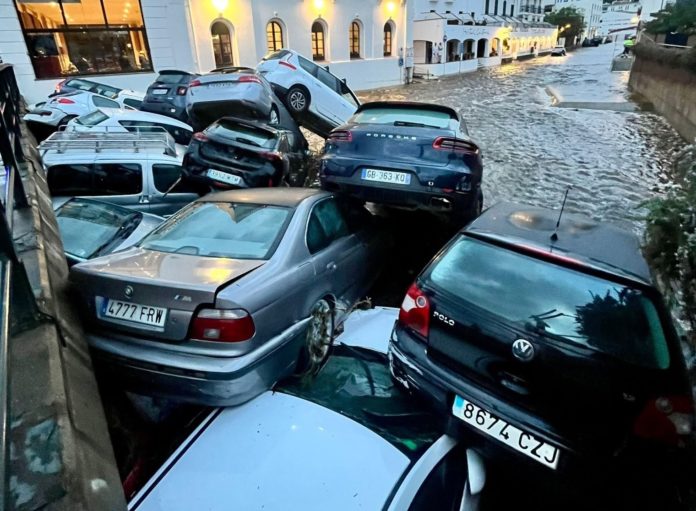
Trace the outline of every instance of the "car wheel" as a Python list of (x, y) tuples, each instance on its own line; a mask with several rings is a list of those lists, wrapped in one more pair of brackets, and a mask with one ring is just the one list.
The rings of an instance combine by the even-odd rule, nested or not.
[(67, 126), (70, 120), (71, 120), (78, 116), (72, 115), (68, 115), (61, 119), (57, 125), (58, 130), (59, 129), (63, 127)]
[(279, 112), (278, 113), (278, 109), (275, 105), (271, 107), (271, 111), (269, 115), (269, 124), (272, 125), (278, 125), (280, 121)]
[(308, 109), (310, 100), (308, 93), (302, 86), (292, 86), (287, 94), (287, 102), (288, 106), (293, 113), (303, 113)]
[(297, 365), (296, 374), (303, 376), (317, 374), (327, 360), (333, 345), (334, 333), (334, 312), (331, 306), (327, 300), (323, 299), (317, 302), (312, 308), (310, 314), (310, 318), (306, 333), (305, 342), (302, 348)]

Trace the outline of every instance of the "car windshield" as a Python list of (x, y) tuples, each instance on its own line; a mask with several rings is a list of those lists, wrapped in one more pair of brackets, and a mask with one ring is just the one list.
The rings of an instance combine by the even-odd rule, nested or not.
[(168, 253), (178, 253), (211, 257), (266, 260), (271, 257), (291, 215), (291, 209), (283, 207), (251, 204), (238, 204), (219, 202), (197, 202), (172, 217), (140, 243), (141, 248)]
[(285, 50), (280, 50), (268, 54), (261, 59), (265, 61), (272, 60), (277, 60), (281, 59), (290, 53), (289, 51)]
[(176, 84), (188, 82), (191, 75), (187, 73), (162, 73), (156, 78), (156, 83), (163, 84)]
[(350, 122), (361, 124), (380, 124), (399, 125), (423, 127), (448, 128), (451, 122), (454, 118), (448, 113), (437, 110), (432, 110), (425, 108), (418, 108), (381, 107), (377, 108), (367, 108), (355, 114)]
[(416, 459), (441, 436), (440, 422), (425, 404), (406, 392), (392, 380), (386, 355), (370, 350), (338, 344), (326, 364), (315, 378), (289, 379), (278, 384), (275, 390), (311, 401), (353, 420), (377, 434), (400, 450), (412, 460)]
[(273, 133), (247, 125), (225, 120), (221, 120), (206, 129), (208, 135), (242, 143), (249, 145), (270, 149), (274, 148), (276, 144), (276, 137)]
[(127, 238), (137, 226), (142, 218), (142, 213), (132, 211), (106, 203), (82, 200), (70, 200), (61, 206), (56, 212), (57, 220), (65, 252), (70, 255), (85, 259), (93, 257), (118, 241)]
[(664, 331), (656, 308), (652, 301), (640, 291), (617, 283), (527, 256), (467, 237), (462, 235), (422, 278), (428, 285), (451, 296), (462, 305), (477, 308), (543, 337), (582, 345), (611, 355), (633, 364), (662, 369), (669, 367), (669, 354)]
[(76, 123), (81, 125), (91, 127), (99, 124), (105, 120), (106, 120), (110, 117), (104, 113), (100, 110), (96, 110), (94, 111), (79, 117), (75, 119)]

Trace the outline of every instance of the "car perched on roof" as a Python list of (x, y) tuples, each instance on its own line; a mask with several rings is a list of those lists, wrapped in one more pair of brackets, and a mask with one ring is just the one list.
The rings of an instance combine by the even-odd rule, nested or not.
[(298, 123), (322, 137), (326, 137), (332, 129), (346, 122), (360, 104), (359, 100), (345, 82), (334, 75), (324, 68), (305, 58), (295, 51), (283, 49), (265, 56), (257, 66), (257, 72), (270, 82), (275, 92), (284, 102), (286, 107)]
[(448, 214), (458, 222), (468, 220), (478, 215), (482, 208), (483, 198), (481, 187), (483, 168), (481, 152), (478, 145), (472, 141), (465, 124), (456, 111), (448, 107), (435, 104), (390, 101), (364, 103), (345, 124), (331, 132), (321, 157), (320, 180), (323, 188), (332, 191), (343, 192), (365, 201)]
[(639, 240), (634, 234), (580, 215), (563, 214), (538, 207), (501, 203), (491, 208), (457, 234), (424, 269), (406, 294), (391, 340), (390, 357), (394, 378), (409, 388), (425, 394), (453, 418), (458, 428), (495, 454), (513, 454), (536, 468), (568, 474), (598, 475), (624, 460), (644, 467), (656, 452), (681, 457), (691, 439), (693, 406), (678, 336), (641, 253)]
[(260, 188), (208, 194), (169, 219), (134, 248), (73, 266), (70, 277), (81, 296), (92, 325), (88, 338), (97, 360), (105, 361), (104, 367), (116, 373), (117, 380), (140, 393), (160, 395), (180, 400), (215, 405), (238, 404), (257, 396), (281, 378), (296, 370), (313, 371), (326, 359), (335, 328), (343, 321), (346, 310), (366, 293), (382, 263), (389, 241), (377, 231), (374, 218), (363, 207), (316, 189), (288, 188)]
[(68, 78), (61, 81), (55, 86), (55, 90), (47, 97), (51, 98), (58, 95), (62, 95), (73, 92), (78, 92), (83, 91), (97, 94), (119, 102), (124, 108), (128, 107), (136, 109), (140, 108), (143, 98), (143, 94), (139, 92), (129, 89), (125, 89), (82, 78)]
[(195, 134), (183, 160), (184, 174), (185, 178), (204, 182), (218, 188), (244, 188), (278, 186), (288, 182), (289, 176), (301, 174), (304, 166), (308, 145), (301, 133), (267, 125), (259, 122), (228, 117), (216, 121), (203, 131)]
[(168, 116), (183, 122), (188, 122), (188, 115), (186, 111), (186, 96), (190, 82), (196, 79), (200, 74), (177, 70), (161, 70), (153, 83), (148, 87), (140, 109), (143, 111)]
[(329, 501), (331, 510), (424, 510), (475, 511), (485, 495), (486, 472), (479, 456), (457, 440), (442, 433), (442, 421), (421, 402), (413, 399), (391, 381), (385, 350), (389, 331), (396, 315), (394, 308), (355, 312), (347, 322), (345, 332), (338, 337), (334, 352), (316, 377), (286, 380), (242, 406), (215, 409), (172, 455), (152, 478), (129, 502), (129, 511), (261, 509), (269, 511), (302, 510), (325, 510)]

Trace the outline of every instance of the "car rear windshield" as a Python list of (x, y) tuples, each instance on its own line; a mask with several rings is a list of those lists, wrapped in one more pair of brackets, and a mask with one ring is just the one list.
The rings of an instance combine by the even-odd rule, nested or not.
[(277, 142), (275, 134), (262, 129), (258, 129), (252, 126), (222, 120), (205, 129), (207, 134), (214, 137), (220, 137), (228, 140), (268, 149), (274, 148)]
[(633, 364), (661, 369), (668, 368), (670, 360), (667, 343), (658, 312), (653, 302), (640, 291), (614, 282), (563, 267), (467, 237), (462, 235), (427, 272), (424, 278), (427, 284), (452, 296), (466, 306), (474, 307), (540, 336), (582, 345), (606, 353)]
[(143, 240), (140, 247), (155, 251), (224, 258), (265, 260), (270, 258), (275, 250), (277, 243), (284, 232), (292, 211), (284, 207), (248, 204), (238, 204), (219, 202), (197, 202), (175, 215)]
[(133, 211), (106, 203), (80, 200), (72, 200), (67, 202), (58, 209), (56, 213), (57, 220), (65, 252), (71, 255), (86, 259), (91, 258), (108, 247), (113, 242), (125, 239), (139, 223), (142, 218), (142, 213)]
[(437, 110), (431, 110), (426, 108), (378, 107), (380, 108), (368, 108), (357, 113), (352, 117), (352, 122), (360, 124), (377, 124), (400, 125), (445, 128), (449, 127), (451, 121), (456, 119), (449, 114), (445, 112)]
[(121, 89), (103, 84), (80, 79), (71, 79), (65, 83), (65, 86), (84, 91), (93, 92), (104, 96), (111, 99), (117, 97)]
[(266, 61), (271, 60), (277, 60), (281, 59), (290, 54), (290, 52), (286, 50), (278, 50), (280, 51), (273, 52), (265, 56), (264, 56), (262, 60)]
[(171, 84), (188, 83), (191, 77), (191, 75), (187, 73), (162, 73), (157, 77), (156, 82), (162, 84)]
[(391, 376), (386, 355), (370, 350), (343, 345), (337, 345), (327, 362), (315, 378), (292, 378), (278, 384), (275, 390), (313, 402), (351, 419), (374, 432), (397, 448), (412, 460), (416, 459), (441, 436), (440, 422), (427, 405), (406, 392), (394, 382)]
[(75, 122), (81, 125), (90, 127), (95, 126), (108, 119), (110, 117), (100, 110), (96, 110), (92, 112), (76, 118)]

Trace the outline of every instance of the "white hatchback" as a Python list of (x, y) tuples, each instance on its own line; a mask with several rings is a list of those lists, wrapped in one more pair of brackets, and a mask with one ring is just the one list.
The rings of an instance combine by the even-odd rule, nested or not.
[(345, 123), (356, 110), (361, 103), (345, 82), (329, 72), (327, 68), (318, 65), (292, 50), (284, 49), (265, 56), (257, 66), (257, 71), (269, 81), (277, 94), (284, 102), (296, 121), (308, 129), (324, 137), (328, 136), (331, 130)]

